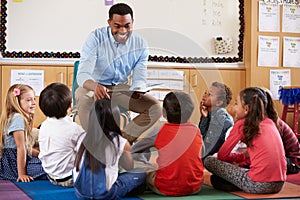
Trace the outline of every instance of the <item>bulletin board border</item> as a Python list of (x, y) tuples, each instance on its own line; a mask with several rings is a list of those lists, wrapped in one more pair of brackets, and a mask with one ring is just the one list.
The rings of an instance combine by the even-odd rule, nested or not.
[[(239, 24), (240, 24), (238, 40), (238, 51), (237, 56), (233, 57), (181, 57), (167, 56), (153, 55), (149, 55), (148, 61), (155, 62), (162, 62), (185, 63), (234, 63), (243, 61), (243, 47), (245, 26), (244, 5), (244, 0), (239, 0)], [(6, 26), (7, 22), (6, 17), (7, 19), (7, 0), (1, 0), (1, 14), (0, 21), (1, 19), (0, 38), (0, 51), (3, 58), (80, 58), (80, 52), (40, 52), (42, 51), (37, 52), (33, 51), (32, 52), (24, 51), (26, 52), (18, 51), (20, 52), (14, 51), (6, 51), (6, 36), (7, 36), (6, 32), (7, 28)]]

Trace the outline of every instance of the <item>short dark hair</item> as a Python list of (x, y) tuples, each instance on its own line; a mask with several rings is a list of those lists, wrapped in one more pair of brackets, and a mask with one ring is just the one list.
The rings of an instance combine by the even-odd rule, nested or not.
[(213, 82), (212, 85), (213, 87), (217, 87), (219, 89), (218, 100), (223, 101), (223, 105), (222, 103), (221, 107), (225, 107), (224, 108), (231, 102), (232, 98), (232, 92), (230, 88), (226, 85), (222, 83), (217, 82)]
[(163, 104), (163, 109), (164, 109), (167, 116), (167, 119), (169, 123), (178, 124), (182, 123), (186, 123), (189, 119), (194, 109), (194, 103), (189, 95), (183, 92), (169, 92), (164, 99)]
[(65, 117), (70, 106), (72, 102), (72, 94), (69, 87), (62, 83), (53, 83), (44, 88), (40, 95), (39, 102), (39, 106), (43, 113), (48, 117), (54, 117), (58, 119), (61, 118)]
[(131, 7), (124, 3), (118, 3), (114, 5), (109, 9), (109, 17), (110, 21), (112, 19), (114, 14), (121, 15), (123, 16), (124, 15), (130, 14), (132, 19), (133, 19), (133, 12), (131, 8)]

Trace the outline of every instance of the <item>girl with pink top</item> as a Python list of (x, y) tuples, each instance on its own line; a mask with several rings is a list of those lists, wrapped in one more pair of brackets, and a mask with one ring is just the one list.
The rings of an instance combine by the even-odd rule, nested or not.
[[(236, 118), (237, 120), (229, 136), (218, 152), (218, 157), (214, 157), (210, 156), (206, 158), (204, 165), (213, 175), (220, 178), (212, 181), (213, 186), (217, 188), (221, 188), (220, 184), (229, 182), (238, 189), (240, 189), (248, 193), (276, 193), (281, 190), (286, 179), (286, 164), (285, 153), (281, 139), (277, 128), (275, 124), (270, 118), (266, 117), (267, 96), (259, 89), (252, 86), (241, 91), (236, 100), (235, 104)], [(240, 140), (247, 145), (247, 151), (239, 153), (232, 153), (232, 150)], [(251, 164), (249, 169), (239, 167), (234, 163), (238, 163), (248, 158), (249, 158)], [(215, 180), (222, 180), (219, 182)]]

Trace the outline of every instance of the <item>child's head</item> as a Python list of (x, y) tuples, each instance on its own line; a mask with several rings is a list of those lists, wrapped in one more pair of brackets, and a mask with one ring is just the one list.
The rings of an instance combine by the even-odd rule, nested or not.
[(263, 118), (266, 113), (267, 101), (266, 93), (262, 90), (260, 88), (254, 87), (248, 87), (241, 91), (239, 95), (237, 97), (234, 108), (235, 108), (236, 116), (237, 119), (241, 119), (254, 114), (255, 112), (257, 117), (262, 118)]
[(262, 87), (258, 89), (262, 90), (265, 94), (267, 99), (266, 111), (266, 115), (276, 124), (277, 124), (278, 116), (278, 114), (275, 108), (275, 106), (273, 100), (272, 94), (270, 90), (266, 88)]
[(264, 91), (256, 87), (248, 87), (241, 91), (236, 100), (235, 107), (236, 114), (236, 118), (239, 119), (245, 118), (244, 129), (243, 127), (244, 137), (245, 135), (243, 142), (244, 142), (248, 145), (246, 146), (251, 146), (253, 138), (256, 136), (259, 130), (259, 125), (261, 121), (262, 121), (266, 114), (267, 100), (266, 93), (265, 95)]
[(13, 84), (8, 90), (6, 98), (5, 109), (8, 115), (17, 112), (26, 116), (31, 115), (33, 115), (36, 107), (35, 94), (33, 89), (31, 86), (23, 84)]
[(232, 93), (231, 89), (224, 84), (222, 83), (217, 82), (213, 82), (212, 84), (207, 91), (206, 90), (204, 94), (202, 97), (202, 104), (207, 107), (209, 111), (221, 107), (225, 108), (230, 102), (232, 98)]
[[(119, 127), (120, 118), (120, 114), (119, 107), (112, 105), (111, 100), (104, 98), (105, 99), (96, 100), (93, 105), (89, 117), (89, 123), (88, 130), (76, 157), (75, 164), (77, 170), (79, 170), (79, 164), (80, 166), (82, 156), (85, 151), (86, 155), (86, 167), (90, 169), (94, 173), (98, 172), (102, 165), (99, 164), (100, 161), (104, 166), (110, 162), (116, 162), (118, 151), (113, 141), (115, 139), (116, 139), (118, 147), (120, 147), (120, 142), (119, 137), (115, 136), (121, 135), (121, 131)], [(111, 150), (111, 154), (109, 159), (108, 159), (105, 151), (103, 151), (108, 148)]]
[(113, 132), (116, 133), (121, 134), (120, 127), (119, 129), (120, 121), (120, 111), (118, 106), (113, 106), (111, 100), (106, 98), (99, 100), (95, 101), (95, 110), (98, 122), (99, 122), (100, 126), (101, 127), (105, 134), (109, 134), (109, 132)]
[(21, 114), (24, 119), (25, 125), (25, 131), (26, 135), (29, 134), (33, 124), (33, 117), (36, 106), (35, 94), (33, 89), (31, 86), (24, 84), (13, 84), (8, 90), (6, 97), (4, 106), (1, 114), (0, 125), (0, 138), (1, 140), (0, 144), (0, 148), (2, 145), (3, 137), (3, 133), (8, 127), (11, 121), (14, 114), (14, 113), (18, 113)]
[(39, 106), (43, 113), (48, 117), (54, 117), (58, 119), (66, 116), (69, 108), (71, 107), (72, 101), (72, 94), (69, 87), (62, 83), (53, 83), (49, 85), (41, 92), (39, 102)]
[(189, 119), (194, 109), (194, 104), (192, 100), (189, 95), (183, 92), (169, 92), (164, 99), (163, 104), (163, 113), (164, 117), (168, 120), (169, 123), (178, 124), (182, 123), (186, 123)]

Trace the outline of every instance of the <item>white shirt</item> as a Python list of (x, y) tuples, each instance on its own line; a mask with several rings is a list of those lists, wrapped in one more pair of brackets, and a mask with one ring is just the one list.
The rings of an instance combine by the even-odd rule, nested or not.
[(75, 157), (82, 141), (85, 135), (85, 131), (81, 126), (74, 122), (73, 122), (71, 117), (67, 116), (59, 119), (53, 118), (47, 118), (42, 124), (40, 128), (39, 135), (39, 144), (40, 150), (39, 157), (42, 162), (43, 170), (52, 178), (57, 179), (61, 179), (72, 175), (72, 170), (74, 166)]
[[(107, 146), (109, 147), (105, 148), (106, 159), (106, 166), (105, 170), (106, 178), (106, 189), (109, 190), (110, 190), (113, 184), (114, 184), (118, 177), (119, 165), (118, 167), (119, 161), (119, 160), (123, 152), (125, 145), (127, 141), (126, 139), (120, 136), (119, 135), (120, 145), (120, 146), (118, 150), (118, 154), (116, 157), (116, 161), (113, 165), (112, 156), (113, 151), (112, 146)], [(117, 136), (116, 138), (115, 136), (113, 140), (116, 147), (117, 149)]]

